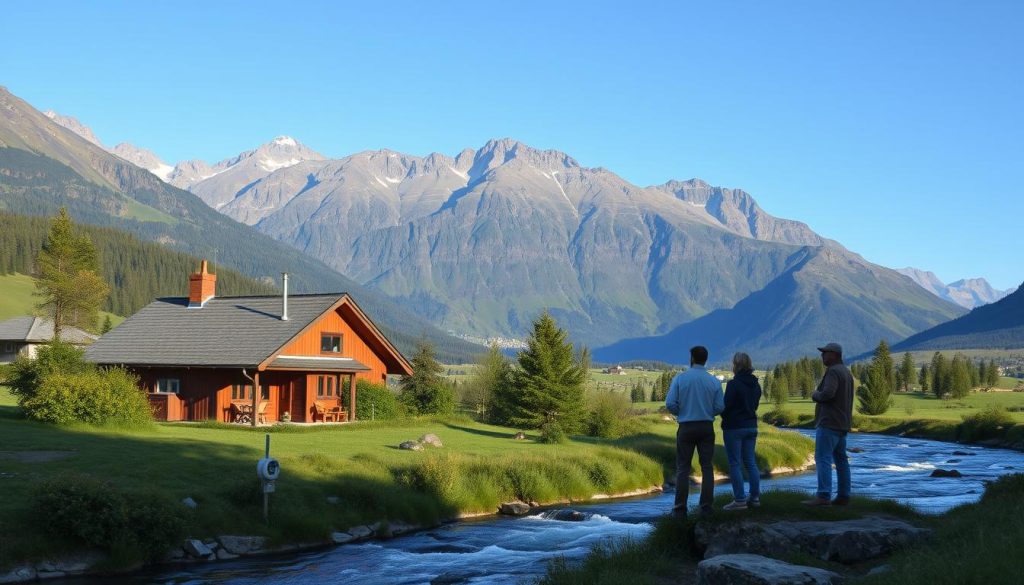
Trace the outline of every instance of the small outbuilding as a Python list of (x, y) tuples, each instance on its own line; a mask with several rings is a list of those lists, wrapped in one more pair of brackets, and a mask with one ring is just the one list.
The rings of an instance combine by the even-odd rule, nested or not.
[[(13, 318), (0, 322), (0, 364), (12, 362), (20, 355), (34, 360), (38, 346), (53, 341), (54, 333), (54, 325), (52, 320), (39, 317), (27, 316)], [(97, 340), (99, 337), (74, 327), (64, 326), (61, 332), (61, 341), (79, 346), (85, 346)]]

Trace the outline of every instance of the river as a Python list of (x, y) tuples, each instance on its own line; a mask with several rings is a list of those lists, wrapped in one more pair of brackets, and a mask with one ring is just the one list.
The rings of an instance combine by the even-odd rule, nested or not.
[[(671, 509), (673, 493), (646, 497), (573, 506), (588, 516), (585, 521), (571, 522), (548, 519), (542, 514), (519, 518), (494, 517), (456, 523), (396, 539), (346, 545), (323, 551), (275, 558), (250, 558), (114, 578), (86, 578), (66, 581), (67, 585), (158, 584), (172, 585), (341, 584), (351, 585), (418, 584), (512, 584), (530, 582), (545, 572), (548, 561), (556, 557), (581, 558), (596, 544), (609, 539), (642, 538), (652, 529), (652, 523)], [(1007, 473), (1024, 472), (1024, 453), (924, 440), (869, 434), (850, 434), (848, 447), (864, 449), (862, 453), (850, 453), (854, 495), (893, 499), (926, 513), (940, 513), (958, 505), (977, 501), (984, 489), (984, 482)], [(813, 493), (816, 484), (813, 472), (798, 475), (762, 480), (762, 499), (770, 498), (773, 488)], [(929, 478), (935, 467), (960, 470), (962, 478)], [(728, 483), (717, 486), (716, 493), (729, 493)], [(696, 494), (691, 494), (690, 505), (696, 504)]]

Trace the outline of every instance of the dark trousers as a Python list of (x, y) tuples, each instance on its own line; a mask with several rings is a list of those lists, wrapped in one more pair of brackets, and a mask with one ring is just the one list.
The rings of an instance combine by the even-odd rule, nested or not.
[(680, 422), (677, 432), (677, 438), (676, 489), (674, 507), (675, 512), (685, 512), (687, 503), (689, 484), (689, 476), (691, 471), (693, 454), (696, 449), (702, 474), (700, 505), (702, 509), (710, 509), (713, 501), (714, 481), (714, 472), (712, 464), (714, 449), (715, 432), (712, 421)]

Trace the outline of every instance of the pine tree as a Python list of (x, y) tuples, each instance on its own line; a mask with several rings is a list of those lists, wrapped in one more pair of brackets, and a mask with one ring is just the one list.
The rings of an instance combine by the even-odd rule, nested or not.
[(496, 344), (492, 344), (487, 352), (479, 358), (475, 372), (463, 395), (467, 405), (475, 411), (480, 417), (500, 424), (505, 422), (507, 416), (509, 395), (511, 388), (512, 367), (510, 361)]
[(564, 435), (581, 431), (586, 415), (584, 400), (584, 384), (587, 373), (583, 364), (574, 354), (573, 345), (567, 341), (567, 333), (559, 327), (549, 313), (545, 312), (533, 323), (533, 330), (528, 341), (528, 348), (518, 354), (519, 367), (515, 375), (516, 394), (510, 409), (509, 421), (516, 426), (540, 429), (546, 440), (559, 441)]
[(925, 393), (929, 392), (929, 383), (931, 378), (931, 374), (928, 363), (921, 366), (920, 372), (918, 378), (920, 385), (921, 391)]
[(65, 208), (61, 208), (57, 217), (52, 221), (50, 231), (36, 260), (35, 295), (41, 298), (36, 308), (44, 315), (52, 318), (54, 325), (54, 339), (58, 341), (64, 326), (73, 326), (89, 331), (96, 331), (99, 308), (109, 294), (109, 288), (99, 275), (99, 263), (95, 249), (88, 237), (76, 235), (73, 224)]
[(108, 333), (113, 327), (111, 316), (107, 314), (100, 329), (100, 334), (102, 335)]
[(990, 360), (988, 369), (986, 375), (986, 382), (989, 387), (994, 387), (998, 386), (1000, 380), (999, 369), (996, 363), (995, 359)]
[(932, 391), (937, 397), (942, 398), (948, 391), (948, 384), (947, 364), (944, 355), (937, 351), (933, 355), (931, 365), (931, 387)]
[(965, 397), (970, 393), (971, 387), (971, 367), (966, 357), (958, 353), (959, 354), (955, 354), (950, 366), (950, 383), (949, 392), (955, 398), (960, 399)]
[(887, 343), (883, 340), (879, 344), (876, 349), (867, 373), (867, 378), (856, 391), (859, 402), (859, 411), (864, 414), (873, 415), (884, 414), (893, 404), (892, 394), (895, 388), (895, 376), (892, 359)]
[(452, 388), (442, 376), (444, 369), (436, 360), (434, 346), (425, 340), (420, 340), (417, 344), (416, 351), (410, 362), (414, 374), (401, 378), (399, 399), (415, 414), (451, 414), (454, 409), (454, 393)]
[(909, 392), (912, 385), (917, 384), (917, 372), (912, 355), (907, 351), (903, 356), (900, 366), (899, 371), (901, 375), (901, 380), (904, 391)]

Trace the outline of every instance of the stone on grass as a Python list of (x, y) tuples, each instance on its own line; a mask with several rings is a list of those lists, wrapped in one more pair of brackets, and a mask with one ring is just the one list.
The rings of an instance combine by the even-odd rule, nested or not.
[(501, 514), (515, 516), (522, 516), (528, 514), (531, 508), (529, 504), (519, 501), (512, 501), (500, 504), (499, 511)]
[(822, 569), (797, 565), (757, 555), (747, 554), (729, 554), (701, 561), (698, 565), (698, 584), (705, 585), (828, 585), (842, 582), (842, 578), (836, 573)]
[(340, 497), (336, 496), (328, 496), (327, 495), (326, 500), (327, 503), (332, 505), (336, 505), (340, 503)]
[(516, 440), (526, 440), (527, 436), (525, 432), (520, 431), (515, 433), (516, 434), (512, 437)]
[(399, 448), (400, 449), (404, 450), (419, 451), (423, 450), (423, 446), (419, 443), (415, 441), (410, 440), (400, 443)]
[(697, 543), (705, 549), (705, 559), (727, 554), (749, 553), (775, 557), (794, 552), (800, 552), (823, 560), (853, 564), (881, 557), (927, 536), (930, 531), (890, 518), (871, 516), (860, 519), (840, 521), (784, 521), (762, 524), (750, 522), (741, 522), (716, 525), (698, 524), (695, 531)]
[(217, 538), (224, 550), (233, 555), (247, 555), (259, 552), (263, 550), (266, 544), (266, 538), (257, 536), (243, 536), (225, 535)]
[(191, 509), (198, 509), (198, 504), (192, 497), (187, 497), (182, 500), (182, 504)]
[(424, 445), (428, 445), (433, 447), (440, 448), (444, 446), (441, 440), (437, 435), (432, 433), (427, 433), (429, 434), (425, 434), (419, 438), (419, 443)]
[(962, 477), (962, 473), (954, 469), (950, 470), (938, 469), (934, 469), (930, 475), (930, 477), (941, 478), (958, 478)]
[(183, 546), (184, 550), (191, 556), (198, 558), (206, 558), (212, 555), (213, 551), (204, 543), (200, 540), (196, 539), (187, 539)]

